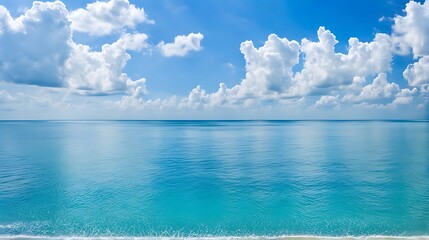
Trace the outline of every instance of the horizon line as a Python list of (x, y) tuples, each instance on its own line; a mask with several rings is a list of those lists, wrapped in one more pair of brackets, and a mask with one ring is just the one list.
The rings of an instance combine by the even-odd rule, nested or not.
[(239, 122), (241, 121), (258, 122), (258, 121), (262, 122), (264, 121), (268, 122), (270, 121), (272, 122), (279, 121), (277, 122), (286, 121), (339, 121), (337, 122), (344, 121), (351, 121), (374, 122), (429, 122), (429, 119), (0, 119), (0, 122), (23, 122), (27, 121), (42, 122), (62, 122), (73, 121), (77, 122), (82, 121), (80, 122), (101, 121), (135, 121), (154, 121), (152, 122), (159, 121), (231, 121), (229, 122), (235, 121)]

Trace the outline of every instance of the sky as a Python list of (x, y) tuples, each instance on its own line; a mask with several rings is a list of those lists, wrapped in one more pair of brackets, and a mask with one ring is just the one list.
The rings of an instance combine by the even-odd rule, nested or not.
[(0, 119), (429, 119), (429, 3), (422, 1), (369, 1), (303, 0), (299, 1), (257, 0), (148, 0), (64, 1), (46, 2), (22, 0), (0, 0)]

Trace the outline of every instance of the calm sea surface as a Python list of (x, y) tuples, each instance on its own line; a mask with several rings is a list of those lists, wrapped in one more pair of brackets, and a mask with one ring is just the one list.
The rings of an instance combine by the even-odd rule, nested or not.
[(283, 236), (365, 236), (372, 235), (395, 236), (429, 236), (429, 122), (383, 121), (88, 121), (0, 121), (0, 237), (15, 236), (133, 236), (150, 237)]

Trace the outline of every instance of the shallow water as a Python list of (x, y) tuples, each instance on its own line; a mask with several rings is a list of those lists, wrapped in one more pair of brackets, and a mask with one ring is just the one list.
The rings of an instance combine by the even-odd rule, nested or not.
[(87, 237), (112, 236), (173, 237), (268, 236), (429, 236), (429, 122), (387, 121), (88, 121), (1, 121), (0, 126), (0, 236), (73, 236)]

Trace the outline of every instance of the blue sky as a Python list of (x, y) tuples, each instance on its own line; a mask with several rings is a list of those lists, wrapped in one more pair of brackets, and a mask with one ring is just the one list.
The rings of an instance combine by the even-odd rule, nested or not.
[[(429, 69), (429, 31), (424, 23), (429, 21), (429, 5), (423, 2), (393, 1), (273, 1), (225, 1), (156, 0), (138, 1), (129, 0), (40, 2), (18, 0), (0, 2), (4, 9), (0, 11), (0, 119), (95, 119), (99, 118), (128, 119), (234, 119), (238, 118), (299, 119), (377, 119), (381, 118), (424, 119), (428, 117)], [(354, 49), (349, 43), (349, 38), (359, 38)]]

